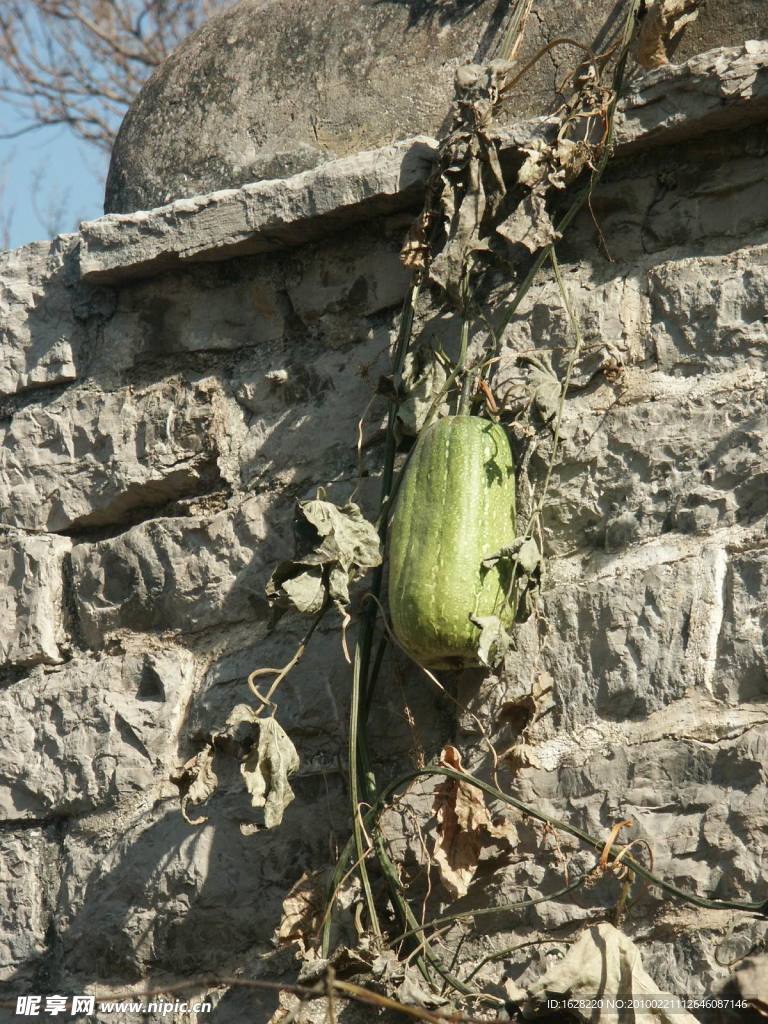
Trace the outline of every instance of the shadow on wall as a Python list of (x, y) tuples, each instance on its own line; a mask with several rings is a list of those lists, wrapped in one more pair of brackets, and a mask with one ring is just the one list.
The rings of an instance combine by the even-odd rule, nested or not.
[[(140, 990), (133, 988), (150, 973), (168, 984), (180, 980), (232, 975), (244, 970), (246, 976), (279, 976), (293, 967), (293, 950), (275, 950), (270, 940), (280, 921), (287, 877), (298, 879), (303, 872), (327, 863), (333, 804), (322, 799), (324, 828), (318, 828), (319, 794), (305, 793), (288, 809), (281, 829), (244, 837), (240, 832), (231, 794), (207, 808), (209, 822), (196, 828), (183, 821), (176, 801), (161, 800), (150, 814), (156, 819), (147, 826), (146, 815), (133, 822), (122, 836), (110, 838), (74, 830), (65, 837), (64, 890), (59, 909), (60, 922), (52, 921), (49, 930), (50, 951), (31, 982), (23, 973), (5, 980), (4, 996), (12, 1001), (16, 994), (76, 994), (106, 988), (140, 999)], [(237, 1019), (226, 1010), (233, 998), (237, 1005), (270, 1009), (266, 1021), (277, 1006), (276, 995), (235, 989), (225, 995), (210, 1019), (217, 1023)], [(180, 1000), (205, 997), (205, 991), (192, 988), (175, 996)], [(87, 882), (81, 894), (74, 865), (78, 860)], [(0, 1007), (0, 1021), (13, 1018), (13, 1010)], [(70, 918), (66, 914), (66, 904), (71, 900), (79, 906)], [(347, 806), (337, 792), (334, 806)], [(144, 982), (149, 991), (154, 987), (151, 979)]]
[[(424, 23), (430, 25), (435, 24), (440, 28), (447, 25), (459, 23), (480, 7), (486, 0), (373, 0), (374, 6), (385, 4), (409, 8), (409, 28)], [(489, 17), (484, 31), (476, 50), (472, 57), (473, 63), (488, 60), (494, 56), (493, 49), (497, 45), (500, 31), (511, 8), (510, 0), (497, 0), (497, 5)], [(440, 129), (440, 137), (451, 128), (452, 114), (448, 111)], [(617, 0), (617, 6), (621, 6), (622, 0)]]
[[(409, 25), (413, 26), (424, 22), (429, 23), (437, 22), (440, 26), (453, 22), (458, 22), (467, 17), (483, 4), (486, 0), (373, 0), (373, 6), (389, 5), (409, 8)], [(510, 6), (508, 0), (498, 0), (496, 9), (490, 19), (489, 30), (495, 31)]]

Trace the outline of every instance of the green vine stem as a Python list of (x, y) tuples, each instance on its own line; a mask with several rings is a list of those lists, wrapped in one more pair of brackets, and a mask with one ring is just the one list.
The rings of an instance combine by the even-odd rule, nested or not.
[(361, 820), (359, 782), (357, 766), (359, 762), (358, 738), (358, 727), (360, 716), (361, 670), (361, 651), (359, 643), (355, 648), (349, 736), (349, 783), (353, 820), (353, 835), (357, 863), (371, 926), (375, 936), (381, 938), (381, 929), (366, 864), (367, 851), (363, 844), (363, 826)]
[(709, 899), (683, 890), (662, 879), (634, 858), (624, 854), (625, 847), (614, 844), (606, 853), (606, 839), (597, 839), (575, 826), (549, 815), (487, 783), (467, 773), (460, 773), (448, 768), (436, 766), (412, 771), (387, 786), (365, 818), (367, 828), (373, 828), (382, 812), (396, 792), (417, 778), (436, 776), (441, 776), (474, 786), (490, 797), (505, 803), (525, 815), (573, 836), (591, 848), (606, 856), (606, 863), (617, 861), (651, 884), (656, 886), (669, 895), (695, 906), (706, 909), (742, 911), (768, 917), (768, 899), (758, 902), (747, 902), (732, 900)]
[[(369, 833), (397, 915), (404, 923), (412, 937), (422, 932), (404, 896), (396, 871), (380, 834), (374, 828), (391, 795), (401, 786), (421, 775), (441, 775), (470, 783), (527, 814), (571, 833), (599, 851), (605, 845), (574, 827), (547, 817), (479, 780), (440, 768), (421, 770), (403, 777), (378, 796), (367, 747), (366, 725), (376, 680), (382, 662), (385, 638), (380, 641), (371, 673), (371, 656), (376, 619), (383, 578), (383, 567), (377, 567), (372, 578), (371, 591), (378, 601), (369, 601), (362, 614), (355, 654), (349, 744), (350, 791), (353, 816), (353, 833), (338, 862), (329, 897), (332, 901), (354, 850), (373, 930), (380, 936), (380, 927), (365, 863), (368, 852), (363, 843), (364, 833)], [(386, 545), (388, 521), (395, 490), (396, 422), (399, 390), (412, 332), (416, 304), (421, 286), (420, 278), (416, 277), (405, 300), (393, 360), (394, 399), (390, 402), (378, 519), (377, 523), (382, 546)], [(613, 131), (613, 122), (627, 58), (632, 31), (641, 0), (630, 0), (608, 111), (608, 125), (601, 157), (588, 185), (558, 224), (559, 232), (569, 225), (589, 197), (608, 160)], [(765, 911), (765, 905), (752, 905), (702, 900), (659, 880), (632, 858), (623, 856), (622, 861), (627, 867), (677, 896), (703, 906)], [(496, 349), (500, 347), (502, 335), (549, 252), (546, 248), (538, 257), (497, 326), (490, 332)], [(448, 379), (430, 408), (425, 426), (431, 421), (445, 395), (465, 367), (469, 330), (469, 320), (465, 302), (463, 313), (461, 351)], [(470, 995), (468, 987), (445, 971), (422, 939), (418, 963), (425, 977), (429, 981), (428, 965), (436, 969), (453, 988)], [(328, 956), (332, 911), (331, 905), (325, 919), (323, 934), (323, 955)], [(521, 1), (512, 22), (512, 39), (520, 26), (525, 4)], [(365, 815), (360, 813), (364, 803), (371, 808)], [(496, 365), (492, 357), (485, 367)]]

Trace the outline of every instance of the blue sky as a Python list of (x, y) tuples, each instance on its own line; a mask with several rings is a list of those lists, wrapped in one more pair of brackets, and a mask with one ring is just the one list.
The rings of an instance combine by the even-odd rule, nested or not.
[[(5, 227), (10, 220), (10, 247), (15, 248), (28, 242), (50, 237), (49, 227), (55, 223), (58, 232), (73, 231), (79, 221), (100, 216), (103, 210), (103, 196), (108, 160), (106, 155), (94, 147), (78, 142), (72, 132), (63, 126), (36, 130), (11, 140), (0, 140), (0, 244), (1, 246)], [(12, 108), (0, 103), (0, 135), (15, 131), (25, 126)]]

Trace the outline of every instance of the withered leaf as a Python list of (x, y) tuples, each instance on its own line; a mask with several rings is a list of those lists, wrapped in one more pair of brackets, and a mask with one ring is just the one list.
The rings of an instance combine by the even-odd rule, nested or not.
[(536, 571), (541, 561), (541, 555), (536, 541), (532, 538), (527, 538), (520, 547), (517, 557), (520, 566), (525, 573), (530, 577)]
[(416, 1006), (428, 1009), (433, 1009), (448, 1004), (448, 999), (428, 989), (421, 978), (416, 976), (415, 970), (410, 970), (405, 973), (405, 978), (396, 990), (397, 1000), (406, 1006)]
[(496, 667), (503, 659), (511, 643), (511, 638), (498, 617), (492, 616), (473, 617), (471, 621), (480, 629), (477, 652), (481, 662), (488, 667)]
[(575, 1014), (580, 1020), (593, 1021), (597, 1015), (604, 1024), (618, 1024), (626, 1017), (621, 1009), (605, 1009), (596, 1014), (586, 1003), (597, 992), (610, 992), (613, 996), (621, 998), (651, 996), (658, 1000), (658, 1009), (650, 1010), (643, 1016), (654, 1024), (696, 1024), (696, 1018), (684, 1009), (676, 1009), (670, 1012), (665, 1008), (672, 1000), (671, 995), (660, 990), (660, 986), (644, 969), (640, 951), (630, 938), (609, 923), (601, 923), (587, 928), (569, 948), (564, 957), (548, 967), (544, 974), (528, 987), (528, 998), (523, 1008), (524, 1019), (532, 1019), (541, 1014), (549, 997), (567, 995), (574, 1000), (574, 1007), (584, 1003), (585, 1009), (575, 1009)]
[(212, 745), (208, 745), (183, 765), (172, 777), (172, 781), (179, 787), (180, 793), (182, 815), (189, 824), (198, 825), (205, 823), (208, 819), (204, 816), (191, 818), (188, 813), (189, 804), (202, 804), (212, 796), (216, 790), (218, 782), (213, 766), (214, 751)]
[(542, 419), (546, 422), (551, 422), (556, 418), (562, 394), (562, 385), (560, 380), (551, 365), (551, 359), (548, 353), (543, 353), (536, 357), (520, 357), (519, 362), (526, 367), (528, 393), (532, 395), (533, 401)]
[(316, 872), (312, 873), (305, 872), (292, 887), (283, 902), (281, 920), (275, 932), (274, 943), (279, 946), (296, 942), (303, 953), (310, 946), (319, 929), (324, 910), (325, 890), (321, 873)]
[(647, 10), (642, 20), (636, 47), (636, 59), (641, 66), (648, 69), (658, 68), (669, 63), (668, 48), (670, 41), (698, 17), (701, 0), (657, 0)]
[(298, 611), (307, 614), (314, 614), (320, 611), (325, 601), (326, 589), (321, 571), (309, 571), (301, 573), (297, 576), (284, 580), (281, 584), (282, 592)]
[[(475, 786), (452, 779), (445, 779), (435, 790), (433, 811), (437, 820), (438, 834), (433, 853), (445, 888), (455, 899), (465, 895), (474, 876), (485, 839), (490, 833), (492, 822), (481, 791)], [(456, 748), (450, 745), (443, 748), (438, 763), (457, 772), (463, 772), (460, 754)]]
[(256, 718), (255, 713), (245, 706), (238, 706), (251, 712), (253, 722), (258, 728), (259, 734), (258, 741), (246, 756), (241, 765), (241, 771), (254, 808), (263, 808), (265, 828), (273, 828), (281, 823), (286, 808), (295, 798), (288, 780), (298, 769), (300, 765), (298, 754), (291, 740), (274, 718)]
[(545, 197), (542, 193), (535, 191), (524, 197), (511, 214), (497, 226), (497, 232), (511, 244), (523, 245), (530, 253), (535, 253), (560, 237), (546, 209)]
[(544, 140), (536, 139), (528, 146), (521, 149), (527, 155), (518, 172), (518, 182), (532, 190), (546, 181), (551, 168), (553, 156), (551, 147)]
[(349, 600), (348, 584), (359, 578), (371, 568), (380, 564), (381, 554), (379, 536), (374, 526), (366, 520), (358, 506), (352, 502), (340, 507), (329, 501), (315, 499), (299, 503), (297, 510), (297, 532), (303, 539), (301, 552), (294, 560), (284, 561), (275, 568), (266, 586), (267, 601), (270, 605), (282, 608), (293, 608), (304, 613), (314, 614), (320, 611), (327, 599), (344, 606)]

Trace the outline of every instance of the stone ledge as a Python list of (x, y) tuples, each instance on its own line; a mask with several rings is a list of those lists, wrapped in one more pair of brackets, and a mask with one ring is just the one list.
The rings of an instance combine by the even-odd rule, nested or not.
[[(437, 141), (422, 135), (382, 148), (337, 160), (286, 179), (271, 180), (181, 200), (155, 210), (107, 216), (81, 224), (80, 273), (85, 280), (111, 282), (152, 274), (189, 262), (216, 261), (242, 255), (263, 253), (315, 241), (353, 222), (417, 207), (435, 158)], [(750, 40), (741, 47), (721, 48), (697, 55), (684, 64), (658, 69), (635, 81), (621, 106), (616, 127), (616, 152), (623, 153), (661, 144), (671, 145), (718, 130), (739, 128), (768, 118), (768, 42)], [(512, 149), (547, 130), (547, 120), (541, 118), (521, 123), (498, 133), (502, 149)]]
[(425, 182), (433, 166), (437, 143), (428, 137), (418, 136), (383, 148), (336, 160), (285, 179), (270, 180), (180, 200), (155, 210), (126, 214), (112, 214), (81, 224), (80, 273), (87, 280), (110, 282), (157, 273), (182, 263), (228, 259), (237, 256), (264, 253), (315, 241), (355, 222), (419, 206)]

